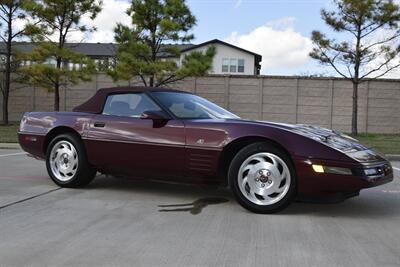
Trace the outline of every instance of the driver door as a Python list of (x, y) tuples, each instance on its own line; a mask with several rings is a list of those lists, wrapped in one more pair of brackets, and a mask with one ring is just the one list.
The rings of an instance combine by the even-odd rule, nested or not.
[(91, 163), (102, 168), (103, 171), (112, 173), (139, 177), (168, 179), (175, 178), (181, 178), (183, 173), (185, 146), (185, 139), (184, 126), (181, 121), (172, 119), (160, 127), (154, 125), (153, 120), (141, 119), (140, 116), (144, 111), (153, 110), (161, 111), (161, 108), (155, 103), (144, 93), (124, 93), (108, 95), (102, 114), (96, 115), (92, 119), (88, 133), (87, 139), (87, 145), (88, 157)]

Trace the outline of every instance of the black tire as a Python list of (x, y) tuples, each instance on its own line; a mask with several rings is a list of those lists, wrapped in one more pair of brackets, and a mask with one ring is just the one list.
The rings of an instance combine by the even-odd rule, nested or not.
[[(238, 203), (245, 208), (253, 212), (262, 214), (275, 213), (287, 207), (295, 197), (297, 189), (297, 178), (294, 166), (289, 155), (274, 145), (266, 142), (257, 142), (249, 145), (240, 150), (231, 162), (228, 172), (229, 185)], [(260, 153), (266, 153), (277, 155), (286, 165), (290, 173), (290, 182), (285, 192), (286, 192), (280, 200), (275, 203), (264, 205), (257, 204), (248, 199), (241, 190), (239, 186), (239, 176), (239, 172), (243, 163), (253, 155)], [(246, 185), (241, 187), (244, 188), (250, 188), (250, 185)], [(260, 178), (257, 183), (260, 183)], [(265, 179), (264, 175), (262, 179)]]
[[(57, 185), (61, 187), (72, 188), (76, 188), (83, 187), (89, 184), (93, 180), (95, 176), (97, 171), (88, 163), (85, 149), (83, 144), (81, 140), (74, 134), (66, 133), (57, 136), (52, 140), (48, 146), (46, 153), (46, 166), (48, 173), (50, 177)], [(76, 151), (77, 157), (77, 167), (73, 176), (66, 181), (61, 180), (54, 174), (51, 166), (51, 162), (50, 157), (53, 147), (61, 141), (66, 141), (73, 145)]]

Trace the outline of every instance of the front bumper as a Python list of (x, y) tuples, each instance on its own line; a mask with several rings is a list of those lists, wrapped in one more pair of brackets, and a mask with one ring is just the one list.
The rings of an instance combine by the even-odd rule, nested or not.
[[(378, 162), (368, 163), (341, 162), (316, 159), (299, 158), (295, 160), (295, 165), (298, 177), (298, 192), (300, 195), (315, 196), (320, 196), (336, 194), (359, 192), (361, 189), (378, 186), (393, 181), (393, 169), (388, 161), (384, 160)], [(344, 175), (328, 173), (317, 173), (312, 169), (312, 164), (317, 164), (327, 166), (352, 169), (351, 175)]]

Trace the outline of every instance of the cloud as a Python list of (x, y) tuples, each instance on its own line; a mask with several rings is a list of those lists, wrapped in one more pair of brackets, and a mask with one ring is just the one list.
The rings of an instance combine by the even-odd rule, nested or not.
[(233, 7), (238, 8), (241, 6), (241, 5), (243, 1), (241, 0), (236, 0), (235, 6)]
[(225, 39), (227, 42), (262, 55), (262, 67), (261, 72), (266, 75), (270, 69), (279, 68), (295, 68), (307, 64), (310, 60), (308, 55), (312, 48), (312, 43), (310, 38), (304, 36), (299, 33), (294, 31), (293, 26), (295, 18), (291, 17), (284, 17), (284, 18), (274, 21), (269, 22), (264, 25), (257, 28), (246, 34), (240, 34), (236, 32), (232, 32), (230, 36)]
[(390, 47), (394, 50), (398, 47), (398, 43), (400, 40), (400, 38), (398, 37), (390, 41), (386, 42), (385, 41), (390, 39), (397, 34), (397, 29), (391, 29), (393, 30), (385, 29), (378, 29), (376, 33), (367, 38), (363, 44), (364, 47), (370, 45), (375, 44), (381, 42), (385, 42), (381, 45), (376, 45), (371, 48), (371, 51), (380, 54), (380, 56), (361, 67), (361, 75), (363, 75), (374, 69), (379, 69), (367, 77), (373, 78), (379, 75), (387, 74), (381, 77), (388, 78), (400, 78), (400, 67), (395, 68), (387, 72), (390, 69), (400, 64), (400, 55), (398, 55), (394, 58), (386, 65), (382, 66), (386, 61), (384, 54), (381, 54), (380, 49), (384, 46)]
[(293, 17), (285, 17), (272, 21), (266, 23), (266, 26), (270, 27), (276, 30), (284, 30), (288, 28), (293, 28), (294, 22), (295, 22), (295, 18)]
[(83, 17), (81, 21), (81, 25), (95, 26), (98, 30), (92, 33), (87, 33), (83, 34), (78, 32), (74, 32), (70, 34), (68, 40), (71, 42), (75, 41), (76, 42), (84, 41), (85, 42), (114, 42), (114, 28), (117, 23), (121, 23), (129, 25), (131, 21), (130, 17), (125, 13), (129, 6), (129, 2), (120, 0), (107, 0), (103, 2), (102, 11), (93, 21), (87, 16)]
[[(84, 33), (77, 31), (71, 31), (67, 36), (67, 42), (96, 42), (109, 43), (114, 41), (114, 28), (117, 23), (122, 23), (126, 25), (131, 25), (131, 19), (126, 13), (126, 11), (130, 5), (129, 2), (122, 0), (107, 0), (103, 1), (102, 10), (93, 21), (88, 15), (83, 16), (80, 21), (80, 25), (84, 25), (88, 27), (96, 27), (97, 31), (93, 32), (88, 32)], [(22, 29), (27, 21), (25, 20), (18, 19), (14, 22), (16, 29)], [(57, 41), (59, 36), (55, 33), (49, 37), (52, 41)], [(24, 40), (28, 40), (25, 37)]]

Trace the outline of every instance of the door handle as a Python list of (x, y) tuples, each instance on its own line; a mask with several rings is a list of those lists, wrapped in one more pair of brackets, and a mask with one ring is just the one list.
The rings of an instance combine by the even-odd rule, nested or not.
[(94, 127), (105, 127), (105, 122), (94, 122)]

